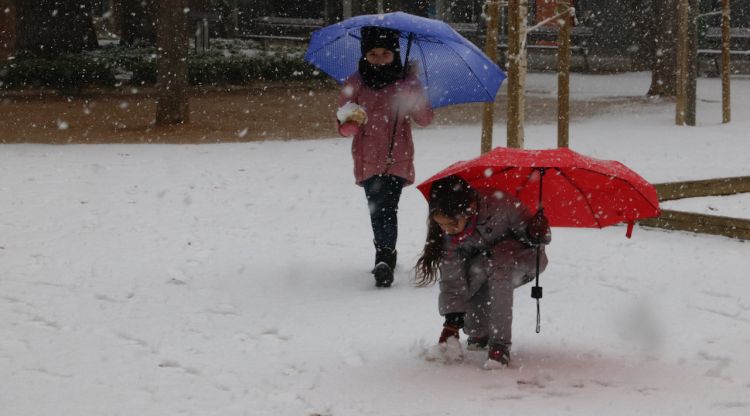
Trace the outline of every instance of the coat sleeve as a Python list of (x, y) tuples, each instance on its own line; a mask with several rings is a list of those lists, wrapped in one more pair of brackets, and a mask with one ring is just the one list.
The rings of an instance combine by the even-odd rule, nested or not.
[[(348, 102), (358, 103), (358, 93), (359, 89), (354, 81), (350, 78), (345, 81), (339, 94), (337, 102), (339, 108), (343, 106)], [(344, 137), (354, 136), (359, 132), (360, 126), (355, 122), (347, 122), (342, 124), (335, 115), (336, 128), (340, 135)]]
[(360, 128), (359, 124), (353, 121), (350, 121), (342, 124), (337, 120), (338, 131), (341, 136), (346, 137), (355, 136), (359, 132)]
[(517, 200), (516, 200), (508, 205), (507, 215), (508, 215), (509, 226), (511, 234), (518, 240), (527, 245), (531, 245), (528, 235), (527, 229), (528, 223), (532, 216), (531, 212), (529, 210), (524, 204)]
[[(529, 225), (534, 216), (526, 206), (518, 200), (514, 198), (508, 206), (507, 211), (508, 215), (509, 227), (512, 235), (517, 239), (527, 245), (533, 245), (529, 233)], [(551, 237), (551, 230), (547, 224), (546, 229), (539, 229), (537, 232), (546, 236), (546, 240), (543, 244), (549, 244)]]
[(410, 105), (409, 116), (418, 124), (423, 127), (429, 125), (432, 121), (434, 116), (434, 112), (429, 101), (423, 85), (419, 79), (414, 76), (410, 76), (408, 80), (410, 87), (409, 89), (411, 101)]
[[(513, 200), (505, 208), (507, 216), (509, 232), (513, 238), (500, 242), (493, 247), (492, 256), (493, 268), (513, 269), (520, 272), (525, 275), (535, 274), (536, 264), (537, 248), (531, 244), (528, 235), (527, 228), (528, 222), (532, 216), (530, 212), (526, 206), (518, 200)], [(543, 245), (539, 250), (540, 258), (540, 273), (545, 270), (548, 262)]]
[(465, 313), (467, 309), (467, 301), (469, 292), (466, 263), (460, 254), (456, 250), (451, 250), (446, 252), (444, 257), (439, 267), (440, 272), (439, 289), (440, 287), (439, 302), (439, 313), (444, 316), (449, 313)]

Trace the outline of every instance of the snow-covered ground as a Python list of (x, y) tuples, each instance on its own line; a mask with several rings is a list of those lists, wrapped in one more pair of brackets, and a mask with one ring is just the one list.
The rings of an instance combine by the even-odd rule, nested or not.
[(665, 201), (661, 206), (665, 209), (720, 216), (750, 219), (750, 193), (743, 193), (734, 195), (725, 196), (703, 197), (689, 198), (671, 201)]
[[(535, 309), (526, 286), (516, 293), (512, 369), (482, 371), (483, 353), (471, 351), (463, 363), (450, 365), (425, 361), (422, 354), (436, 341), (442, 322), (436, 311), (437, 288), (413, 288), (409, 275), (425, 235), (425, 202), (413, 186), (404, 191), (400, 213), (399, 267), (393, 289), (376, 290), (369, 272), (373, 251), (364, 194), (353, 182), (348, 138), (327, 140), (203, 145), (3, 145), (0, 154), (0, 355), (0, 414), (5, 415), (431, 415), (746, 415), (750, 413), (750, 244), (728, 238), (637, 228), (632, 239), (626, 239), (624, 226), (601, 230), (554, 229), (549, 268), (543, 276), (542, 333), (534, 333)], [(593, 156), (620, 160), (654, 182), (750, 174), (750, 79), (736, 79), (733, 85), (734, 123), (720, 125), (717, 80), (700, 80), (699, 128), (674, 127), (671, 103), (643, 109), (622, 106), (622, 111), (571, 126), (571, 148)], [(416, 130), (418, 179), (424, 179), (453, 161), (478, 155), (479, 126)], [(646, 73), (611, 76), (573, 76), (573, 92), (578, 97), (642, 95), (650, 82)], [(528, 126), (527, 148), (554, 147), (555, 126)], [(554, 75), (532, 75), (529, 88), (540, 93), (554, 87)]]

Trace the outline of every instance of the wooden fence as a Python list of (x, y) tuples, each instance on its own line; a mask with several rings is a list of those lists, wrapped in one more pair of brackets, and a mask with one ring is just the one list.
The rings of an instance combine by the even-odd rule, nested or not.
[[(725, 217), (669, 210), (662, 210), (662, 217), (638, 221), (643, 226), (685, 231), (723, 236), (745, 240), (750, 240), (750, 219)], [(726, 178), (658, 184), (656, 186), (660, 201), (664, 201), (695, 197), (718, 196), (724, 196), (750, 192), (750, 176)]]

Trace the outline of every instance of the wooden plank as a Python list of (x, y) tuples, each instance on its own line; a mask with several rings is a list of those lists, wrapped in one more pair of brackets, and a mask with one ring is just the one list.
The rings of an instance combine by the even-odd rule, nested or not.
[(648, 219), (639, 221), (640, 226), (661, 228), (671, 230), (687, 231), (697, 233), (717, 235), (745, 240), (750, 240), (750, 220), (701, 214), (683, 212), (679, 211), (663, 210), (662, 215), (658, 218)]
[(697, 197), (731, 195), (742, 193), (750, 193), (750, 176), (722, 178), (704, 180), (664, 183), (655, 185), (660, 201), (665, 201), (686, 198)]
[[(697, 54), (703, 56), (721, 56), (724, 52), (723, 50), (713, 49), (698, 49)], [(729, 54), (736, 57), (742, 57), (746, 56), (750, 57), (750, 50), (729, 50)]]

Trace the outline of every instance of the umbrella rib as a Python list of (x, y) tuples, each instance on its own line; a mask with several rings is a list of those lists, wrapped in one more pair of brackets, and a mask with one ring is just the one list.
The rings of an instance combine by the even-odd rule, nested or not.
[[(644, 200), (656, 210), (658, 211), (659, 209), (658, 207), (653, 205), (645, 195), (628, 181), (619, 177), (610, 175), (610, 177), (619, 181), (623, 182), (633, 189), (636, 193), (640, 195), (643, 199)], [(587, 168), (579, 168), (577, 169), (582, 169), (590, 172), (599, 174), (603, 174)]]
[(443, 43), (447, 49), (454, 53), (460, 60), (460, 61), (464, 62), (472, 75), (476, 80), (488, 97), (492, 100), (494, 97), (490, 95), (486, 88), (474, 71), (468, 64), (461, 56), (458, 52), (453, 49), (447, 41)]
[(415, 45), (419, 47), (418, 48), (420, 54), (422, 58), (422, 64), (424, 67), (425, 81), (425, 85), (429, 85), (429, 75), (426, 66), (426, 59), (423, 48), (418, 44), (420, 43), (415, 42)]
[[(306, 55), (312, 56), (317, 53), (325, 47), (330, 45), (332, 43), (337, 41), (343, 37), (345, 36), (349, 36), (350, 34), (348, 30), (343, 34), (330, 41), (323, 43), (320, 47), (313, 51), (309, 51)], [(355, 35), (350, 35), (353, 37), (356, 39)]]
[[(556, 167), (555, 169), (581, 194), (587, 206), (591, 212), (592, 216), (596, 222), (599, 228), (603, 228), (603, 226), (597, 217), (588, 199), (583, 191), (573, 180), (570, 176), (566, 175), (563, 171)], [(583, 168), (587, 171), (588, 169)]]
[[(518, 197), (521, 190), (526, 188), (532, 177), (533, 173), (537, 171), (539, 169), (537, 168), (532, 167), (531, 173), (528, 174), (524, 183), (523, 186), (519, 186), (515, 196)], [(509, 167), (511, 168), (504, 169), (503, 171), (513, 169), (513, 167)], [(540, 182), (542, 180), (541, 176), (540, 178)], [(537, 211), (539, 208), (539, 206), (537, 206)]]
[(430, 36), (413, 32), (402, 32), (405, 33), (411, 33), (415, 35), (415, 41), (425, 42), (427, 43), (444, 44), (444, 41), (441, 40)]

